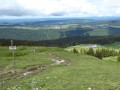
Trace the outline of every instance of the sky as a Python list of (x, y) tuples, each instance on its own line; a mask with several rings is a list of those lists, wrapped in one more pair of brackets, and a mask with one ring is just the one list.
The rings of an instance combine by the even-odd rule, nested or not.
[(3, 17), (21, 17), (91, 17), (98, 16), (96, 17), (109, 16), (120, 16), (120, 0), (0, 0), (0, 18)]

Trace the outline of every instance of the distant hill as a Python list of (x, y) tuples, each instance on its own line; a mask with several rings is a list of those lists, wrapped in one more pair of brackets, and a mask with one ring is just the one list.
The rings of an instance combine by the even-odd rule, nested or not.
[[(95, 17), (97, 18), (88, 18), (84, 19), (80, 18), (75, 18), (67, 19), (69, 18), (61, 19), (43, 19), (39, 20), (35, 19), (17, 20), (10, 20), (12, 22), (6, 21), (8, 20), (4, 21), (4, 20), (0, 22), (0, 38), (3, 39), (7, 39), (24, 40), (36, 41), (45, 40), (50, 40), (62, 38), (77, 36), (106, 36), (110, 35), (119, 34), (120, 32), (120, 21), (119, 17), (115, 18), (106, 17), (102, 18), (101, 18)], [(18, 22), (13, 22), (16, 21)]]

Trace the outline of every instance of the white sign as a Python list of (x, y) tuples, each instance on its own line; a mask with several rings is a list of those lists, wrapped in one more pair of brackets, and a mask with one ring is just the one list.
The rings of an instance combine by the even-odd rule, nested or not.
[(16, 50), (16, 46), (9, 46), (9, 50)]

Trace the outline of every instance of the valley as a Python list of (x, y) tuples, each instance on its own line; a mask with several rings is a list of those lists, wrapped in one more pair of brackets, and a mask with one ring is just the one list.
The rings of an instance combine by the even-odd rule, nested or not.
[(101, 36), (112, 35), (119, 34), (120, 32), (120, 20), (118, 19), (103, 20), (91, 19), (65, 19), (61, 20), (57, 19), (56, 20), (52, 20), (38, 21), (33, 21), (11, 22), (0, 22), (0, 39), (8, 39), (25, 40), (37, 41), (44, 40), (50, 40), (64, 38), (76, 36)]

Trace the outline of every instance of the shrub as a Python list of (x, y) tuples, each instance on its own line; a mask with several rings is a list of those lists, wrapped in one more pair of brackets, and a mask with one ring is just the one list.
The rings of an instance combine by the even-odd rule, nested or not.
[(117, 58), (117, 61), (120, 62), (120, 54)]
[[(28, 52), (14, 52), (16, 54), (14, 54), (16, 57), (23, 56), (24, 56), (28, 54)], [(8, 56), (13, 56), (13, 54), (13, 52), (12, 52), (9, 52)]]
[(26, 50), (26, 47), (25, 46), (21, 46), (17, 49), (20, 50)]

